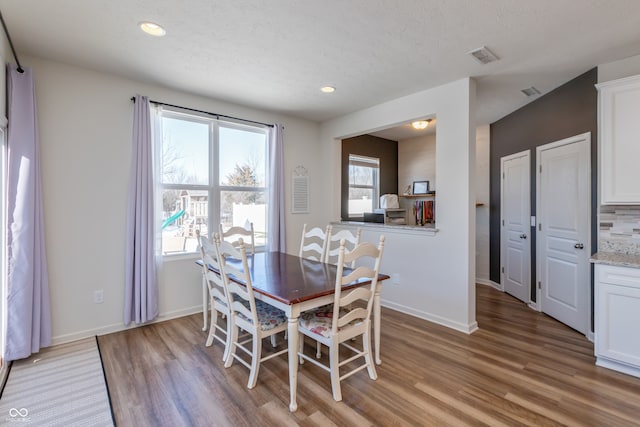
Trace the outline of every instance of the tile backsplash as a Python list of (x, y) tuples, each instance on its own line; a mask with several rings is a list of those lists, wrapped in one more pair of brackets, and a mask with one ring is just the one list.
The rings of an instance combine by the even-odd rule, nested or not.
[(600, 205), (599, 222), (599, 251), (640, 255), (640, 205), (631, 205), (627, 206), (619, 205)]

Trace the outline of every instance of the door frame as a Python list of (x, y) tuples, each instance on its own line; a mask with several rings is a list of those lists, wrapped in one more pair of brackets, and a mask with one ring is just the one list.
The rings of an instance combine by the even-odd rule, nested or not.
[[(528, 162), (529, 174), (527, 178), (529, 181), (529, 192), (527, 200), (529, 215), (529, 219), (531, 216), (531, 183), (530, 172), (531, 150), (527, 149), (516, 153), (501, 157), (500, 160), (500, 290), (504, 292), (505, 290), (505, 274), (504, 270), (505, 250), (506, 243), (504, 231), (504, 180), (503, 176), (504, 172), (504, 162), (521, 157), (526, 157)], [(529, 302), (524, 304), (531, 304), (531, 247), (526, 261), (528, 265), (529, 277)], [(530, 239), (527, 243), (530, 245)]]
[[(536, 281), (539, 283), (542, 276), (541, 265), (541, 255), (542, 249), (541, 240), (538, 236), (539, 226), (538, 228), (541, 198), (540, 183), (541, 178), (539, 172), (541, 164), (540, 161), (542, 151), (557, 148), (566, 145), (583, 141), (586, 141), (586, 148), (585, 165), (589, 182), (587, 194), (587, 228), (584, 253), (587, 258), (587, 266), (588, 270), (586, 276), (591, 281), (590, 263), (588, 262), (591, 252), (591, 205), (592, 201), (591, 180), (592, 171), (591, 168), (591, 132), (587, 132), (536, 147), (536, 255)], [(592, 287), (589, 284), (587, 295), (588, 295), (586, 321), (587, 326), (586, 330), (588, 335), (591, 329), (589, 325), (589, 320), (592, 316), (593, 295), (591, 291)], [(542, 294), (541, 287), (536, 284), (536, 295), (535, 310), (542, 312)]]

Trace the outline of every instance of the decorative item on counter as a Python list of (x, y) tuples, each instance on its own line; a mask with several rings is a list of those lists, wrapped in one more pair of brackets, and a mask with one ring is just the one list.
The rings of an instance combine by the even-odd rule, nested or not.
[(414, 181), (413, 184), (413, 190), (412, 192), (414, 195), (419, 194), (427, 194), (429, 191), (429, 181)]
[(404, 195), (409, 195), (413, 194), (411, 192), (411, 187), (413, 186), (409, 185), (408, 185), (403, 194)]

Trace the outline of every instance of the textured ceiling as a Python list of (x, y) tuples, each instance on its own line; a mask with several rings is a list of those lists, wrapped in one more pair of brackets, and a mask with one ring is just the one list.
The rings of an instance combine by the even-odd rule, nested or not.
[[(321, 1), (265, 0), (0, 0), (0, 7), (18, 52), (94, 69), (244, 105), (285, 113), (319, 122), (467, 76), (477, 77), (477, 124), (493, 122), (531, 101), (519, 91), (534, 84), (543, 94), (599, 64), (640, 53), (640, 0), (545, 0), (525, 1), (503, 0), (329, 0)], [(479, 65), (467, 52), (486, 44), (501, 60), (488, 65)], [(162, 24), (168, 32), (164, 38), (155, 38), (143, 34), (136, 25), (146, 19)], [(335, 94), (321, 94), (319, 87), (328, 84), (338, 87)]]

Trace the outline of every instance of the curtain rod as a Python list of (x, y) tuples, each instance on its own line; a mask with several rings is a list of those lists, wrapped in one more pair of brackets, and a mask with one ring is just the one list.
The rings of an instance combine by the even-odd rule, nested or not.
[(13, 44), (6, 25), (3, 17), (1, 11), (0, 12), (0, 20), (4, 29), (9, 44), (16, 62), (17, 66), (17, 71), (20, 73), (24, 73), (24, 70), (21, 65), (19, 61)]
[[(153, 100), (149, 100), (149, 102), (154, 104), (159, 105), (177, 108), (186, 110), (205, 114), (219, 118), (221, 117), (251, 123), (257, 124), (269, 127), (274, 127), (274, 125), (266, 123), (250, 120), (225, 115), (221, 114), (213, 113), (207, 111), (185, 107)], [(135, 96), (130, 99), (135, 103)]]

